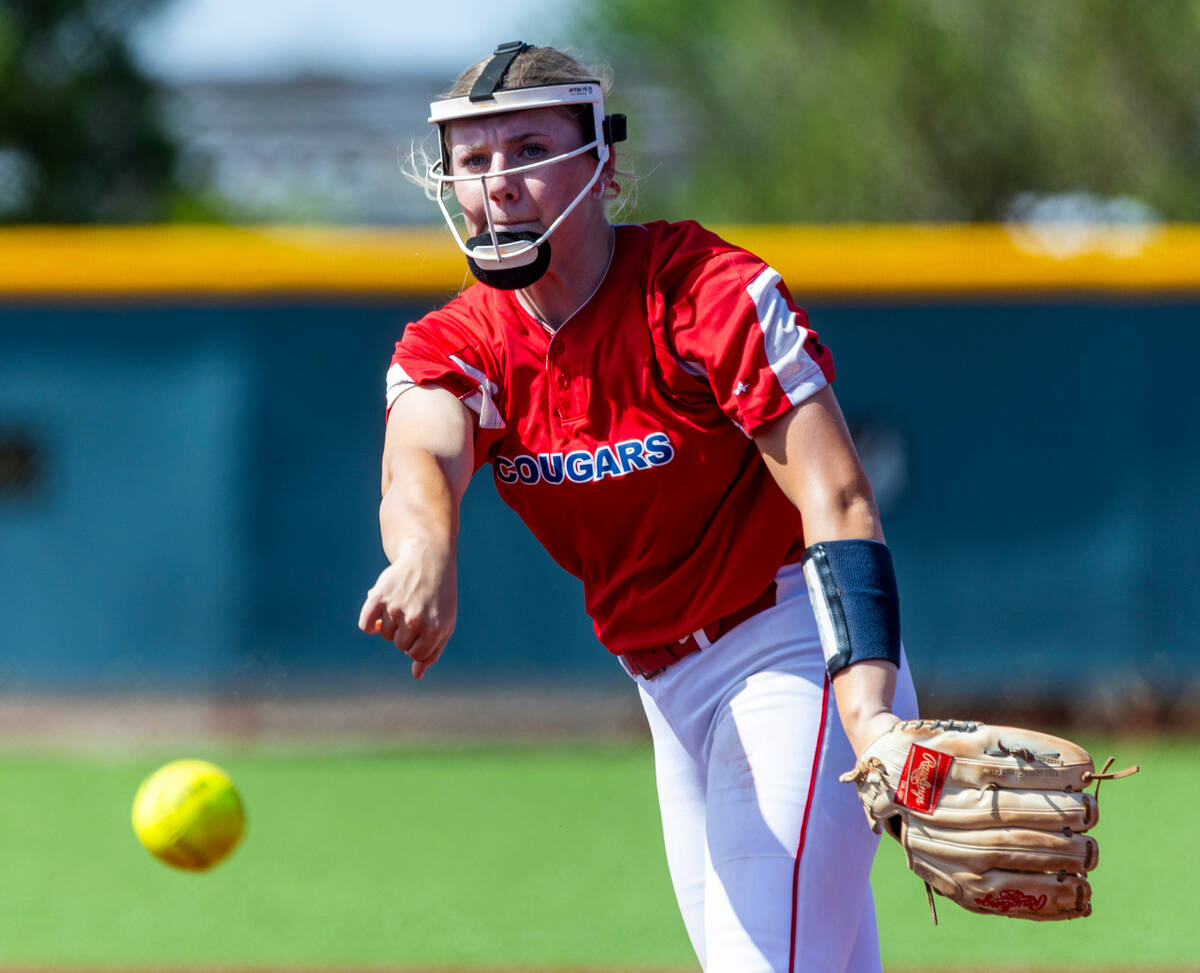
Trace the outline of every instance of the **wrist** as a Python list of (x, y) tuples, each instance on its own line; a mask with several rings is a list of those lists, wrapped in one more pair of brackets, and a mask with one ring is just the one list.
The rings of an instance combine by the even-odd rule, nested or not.
[(455, 547), (451, 539), (426, 532), (406, 532), (385, 545), (385, 553), (392, 564), (402, 561), (410, 563), (453, 565), (455, 554)]
[(865, 660), (839, 671), (831, 680), (842, 724), (857, 757), (876, 739), (901, 720), (892, 711), (898, 669), (889, 662), (882, 660)]
[(877, 739), (901, 721), (895, 714), (889, 711), (883, 711), (861, 720), (854, 726), (853, 731), (847, 726), (846, 731), (856, 758), (860, 757), (865, 750)]

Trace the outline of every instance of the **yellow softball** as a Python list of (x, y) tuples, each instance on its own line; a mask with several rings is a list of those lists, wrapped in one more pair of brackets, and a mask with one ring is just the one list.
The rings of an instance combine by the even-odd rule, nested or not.
[(245, 825), (244, 809), (239, 795), (229, 776), (219, 767), (204, 760), (186, 759), (168, 763), (146, 778), (137, 791), (132, 808), (132, 824), (138, 839), (156, 858), (173, 867), (194, 871), (206, 870), (227, 857), (241, 839)]

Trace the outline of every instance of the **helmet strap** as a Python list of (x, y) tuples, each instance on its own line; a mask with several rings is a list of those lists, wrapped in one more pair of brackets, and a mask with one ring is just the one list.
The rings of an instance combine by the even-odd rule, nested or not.
[(496, 47), (491, 59), (476, 80), (469, 94), (470, 101), (475, 102), (491, 99), (502, 83), (505, 75), (513, 60), (524, 51), (532, 47), (522, 41), (504, 42)]

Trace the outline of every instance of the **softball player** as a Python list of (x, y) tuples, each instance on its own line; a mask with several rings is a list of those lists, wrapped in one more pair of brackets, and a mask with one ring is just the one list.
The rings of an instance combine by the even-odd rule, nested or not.
[(900, 644), (895, 578), (872, 495), (831, 389), (834, 362), (775, 270), (692, 222), (610, 225), (605, 202), (618, 193), (612, 145), (624, 138), (624, 117), (604, 114), (605, 85), (560, 51), (513, 42), (472, 67), (430, 109), (441, 143), (428, 183), (478, 283), (405, 329), (388, 372), (381, 531), (389, 561), (362, 605), (360, 625), (406, 652), (418, 679), (439, 659), (456, 617), (455, 555), (460, 501), (474, 469), (490, 461), (498, 490), (563, 568), (580, 577), (597, 635), (638, 687), (652, 733), (667, 859), (685, 924), (702, 967), (709, 972), (880, 970), (868, 875), (878, 839), (866, 827), (854, 788), (836, 781), (868, 743), (898, 719), (916, 716), (915, 698)]

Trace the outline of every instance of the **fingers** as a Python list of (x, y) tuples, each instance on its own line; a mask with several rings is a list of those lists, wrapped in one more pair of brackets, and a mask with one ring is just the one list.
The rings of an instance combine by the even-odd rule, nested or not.
[(411, 640), (409, 627), (401, 609), (389, 607), (381, 597), (373, 589), (368, 592), (359, 616), (358, 627), (367, 634), (377, 634), (386, 640), (394, 642), (401, 651), (405, 651)]
[(406, 618), (401, 608), (388, 606), (373, 589), (368, 593), (360, 613), (358, 628), (368, 634), (377, 634), (387, 641), (393, 642), (400, 651), (407, 652), (417, 634), (415, 627)]
[(421, 679), (425, 673), (440, 657), (445, 645), (444, 639), (434, 650), (429, 656), (421, 659), (414, 658), (412, 665), (412, 674), (415, 679)]
[(391, 624), (384, 627), (380, 634), (386, 639), (392, 642), (398, 651), (408, 654), (417, 638), (419, 633), (415, 620), (411, 623), (402, 612), (397, 612), (396, 616), (389, 618)]
[(360, 612), (358, 627), (367, 634), (377, 634), (412, 659), (412, 675), (419, 680), (438, 659), (453, 630), (453, 620), (447, 625), (436, 619), (417, 617), (409, 619), (400, 608), (388, 608), (371, 590)]
[(431, 666), (436, 659), (429, 660), (414, 660), (412, 663), (412, 674), (415, 679), (421, 679)]
[(451, 633), (439, 627), (432, 627), (424, 630), (415, 638), (404, 651), (413, 660), (412, 669), (413, 678), (421, 679), (425, 673), (439, 658)]
[(379, 631), (380, 620), (383, 612), (382, 604), (373, 589), (368, 592), (359, 616), (358, 627), (367, 634), (372, 634)]

